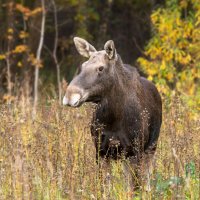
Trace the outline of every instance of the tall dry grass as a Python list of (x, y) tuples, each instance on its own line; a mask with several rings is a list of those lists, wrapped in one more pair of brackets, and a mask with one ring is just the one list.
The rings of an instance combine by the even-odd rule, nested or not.
[(107, 199), (111, 200), (146, 199), (200, 199), (200, 128), (199, 119), (192, 119), (190, 110), (177, 99), (164, 104), (163, 122), (157, 150), (153, 164), (153, 173), (151, 176), (151, 191), (147, 192), (143, 184), (140, 190), (136, 191), (133, 197), (127, 186), (127, 181), (124, 174), (121, 161), (111, 162), (111, 177), (101, 180), (95, 158), (95, 150), (92, 139), (90, 135), (90, 121), (94, 107), (88, 104), (77, 109), (59, 106), (57, 102), (53, 100), (40, 103), (38, 107), (38, 114), (36, 120), (32, 122), (31, 113), (32, 108), (30, 104), (19, 101), (10, 105), (0, 104), (0, 199), (10, 200), (21, 199), (50, 200), (68, 199), (73, 200), (84, 199)]

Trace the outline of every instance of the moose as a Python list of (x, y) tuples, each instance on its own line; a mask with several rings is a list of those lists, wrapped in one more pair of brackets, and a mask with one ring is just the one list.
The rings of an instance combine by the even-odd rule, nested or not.
[(136, 68), (126, 64), (124, 64), (120, 56), (117, 52), (113, 41), (111, 40), (107, 41), (104, 46), (104, 50), (98, 51), (92, 45), (82, 38), (75, 37), (74, 42), (79, 54), (89, 59), (82, 64), (79, 74), (75, 76), (68, 86), (63, 101), (63, 105), (67, 105), (73, 107), (78, 107), (86, 102), (92, 102), (97, 104), (93, 117), (91, 125), (91, 134), (94, 140), (96, 151), (96, 155), (97, 163), (101, 159), (105, 161), (120, 159), (127, 159), (139, 166), (140, 161), (147, 155), (154, 155), (156, 148), (162, 121), (162, 105), (161, 98), (157, 89), (154, 84), (149, 81), (145, 78), (140, 76)]

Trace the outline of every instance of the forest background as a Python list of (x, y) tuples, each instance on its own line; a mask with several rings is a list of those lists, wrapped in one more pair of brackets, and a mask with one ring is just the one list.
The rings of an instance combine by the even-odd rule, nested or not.
[[(156, 84), (162, 96), (164, 113), (161, 135), (152, 183), (153, 191), (148, 194), (141, 190), (142, 198), (176, 198), (185, 196), (189, 199), (198, 199), (200, 192), (199, 188), (200, 150), (199, 138), (200, 84), (200, 0), (103, 0), (99, 1), (79, 0), (0, 0), (0, 108), (1, 112), (0, 139), (0, 167), (1, 178), (0, 195), (1, 199), (32, 199), (89, 199), (93, 198), (116, 199), (129, 199), (129, 194), (124, 190), (125, 182), (114, 182), (111, 188), (103, 194), (96, 177), (97, 171), (95, 163), (93, 144), (89, 132), (89, 124), (84, 124), (91, 117), (91, 110), (87, 105), (77, 110), (61, 107), (61, 100), (67, 85), (75, 74), (79, 73), (79, 67), (83, 59), (77, 52), (73, 43), (73, 37), (76, 36), (84, 38), (100, 50), (108, 39), (114, 40), (118, 52), (124, 62), (136, 66), (141, 74)], [(113, 164), (113, 177), (121, 177), (118, 167)], [(89, 160), (90, 164), (86, 162), (85, 157)]]
[[(35, 68), (39, 68), (40, 73), (39, 78), (39, 88), (48, 92), (57, 91), (61, 94), (58, 86), (62, 84), (62, 80), (69, 82), (78, 70), (82, 59), (76, 51), (73, 42), (73, 37), (76, 36), (82, 37), (91, 42), (98, 49), (102, 49), (104, 43), (109, 39), (113, 39), (120, 54), (124, 62), (136, 66), (142, 74), (156, 83), (162, 93), (169, 95), (175, 91), (184, 96), (190, 104), (199, 103), (199, 89), (200, 63), (199, 47), (200, 41), (199, 37), (200, 31), (200, 5), (198, 0), (169, 0), (165, 1), (141, 0), (130, 0), (126, 1), (120, 0), (89, 1), (85, 0), (69, 0), (65, 1), (59, 0), (53, 0), (45, 1), (43, 6), (45, 9), (44, 33), (41, 34), (42, 18), (43, 18), (41, 1), (15, 1), (11, 0), (5, 1), (1, 0), (0, 15), (1, 30), (0, 43), (0, 75), (0, 95), (1, 99), (7, 100), (21, 94), (28, 96), (33, 96), (33, 90), (35, 74)], [(39, 45), (41, 37), (43, 37), (42, 49), (38, 58)], [(17, 88), (21, 88), (20, 93)]]

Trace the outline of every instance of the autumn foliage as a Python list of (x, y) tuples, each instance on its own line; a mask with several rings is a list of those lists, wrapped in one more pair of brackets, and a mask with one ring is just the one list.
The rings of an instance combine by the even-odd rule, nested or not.
[(200, 104), (200, 89), (199, 87), (200, 71), (200, 7), (199, 0), (194, 0), (190, 1), (186, 0), (167, 0), (165, 8), (159, 8), (153, 12), (151, 16), (152, 24), (152, 38), (146, 47), (145, 52), (145, 56), (138, 59), (139, 64), (148, 76), (148, 80), (153, 80), (157, 85), (161, 92), (169, 96), (173, 91), (182, 95), (183, 99), (186, 99), (188, 104), (192, 105), (197, 103)]
[[(135, 199), (200, 199), (200, 136), (199, 132), (200, 122), (199, 114), (200, 108), (200, 0), (110, 0), (98, 1), (76, 0), (16, 0), (1, 0), (0, 5), (0, 116), (0, 199), (43, 199), (47, 200), (90, 199), (126, 200)], [(162, 95), (163, 109), (163, 120), (157, 148), (153, 163), (153, 170), (150, 179), (151, 190), (147, 191), (145, 183), (133, 194), (128, 188), (130, 183), (124, 169), (124, 161), (111, 161), (110, 176), (105, 172), (105, 168), (96, 164), (96, 154), (93, 141), (90, 132), (90, 120), (94, 106), (88, 103), (76, 109), (62, 106), (59, 103), (64, 94), (68, 83), (72, 78), (82, 62), (74, 47), (73, 36), (83, 37), (95, 45), (98, 50), (103, 48), (102, 44), (110, 39), (114, 40), (119, 53), (125, 63), (133, 65), (137, 62), (139, 70), (150, 80), (156, 84), (159, 91)], [(34, 95), (33, 88), (36, 69), (38, 72), (38, 102), (36, 111), (34, 115), (33, 103)], [(44, 43), (39, 41), (44, 38)], [(44, 26), (40, 26), (44, 20)]]

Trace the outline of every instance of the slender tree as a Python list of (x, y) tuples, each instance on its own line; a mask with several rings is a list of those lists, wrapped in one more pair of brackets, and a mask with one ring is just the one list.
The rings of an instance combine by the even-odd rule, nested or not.
[(54, 45), (53, 54), (53, 58), (56, 66), (57, 74), (57, 82), (58, 88), (59, 100), (59, 104), (61, 104), (61, 99), (62, 91), (61, 87), (60, 72), (60, 65), (58, 61), (57, 54), (58, 38), (58, 26), (57, 11), (56, 5), (54, 0), (52, 0), (53, 9), (54, 13), (54, 19), (55, 35)]
[(7, 48), (6, 60), (7, 72), (7, 90), (9, 98), (8, 98), (9, 100), (12, 94), (12, 89), (11, 72), (11, 67), (10, 52), (13, 46), (13, 39), (12, 34), (13, 36), (14, 25), (13, 21), (14, 17), (13, 9), (14, 3), (12, 0), (9, 0), (9, 1), (7, 5), (8, 9), (8, 13), (7, 20), (8, 27), (7, 31), (9, 35), (8, 39)]
[(42, 49), (44, 41), (45, 25), (46, 18), (45, 5), (45, 0), (41, 0), (42, 10), (42, 15), (41, 28), (39, 44), (36, 55), (37, 63), (35, 67), (35, 71), (34, 88), (34, 95), (33, 112), (33, 119), (35, 118), (36, 114), (37, 105), (38, 101), (38, 88), (39, 74), (39, 70), (41, 63), (41, 57)]

